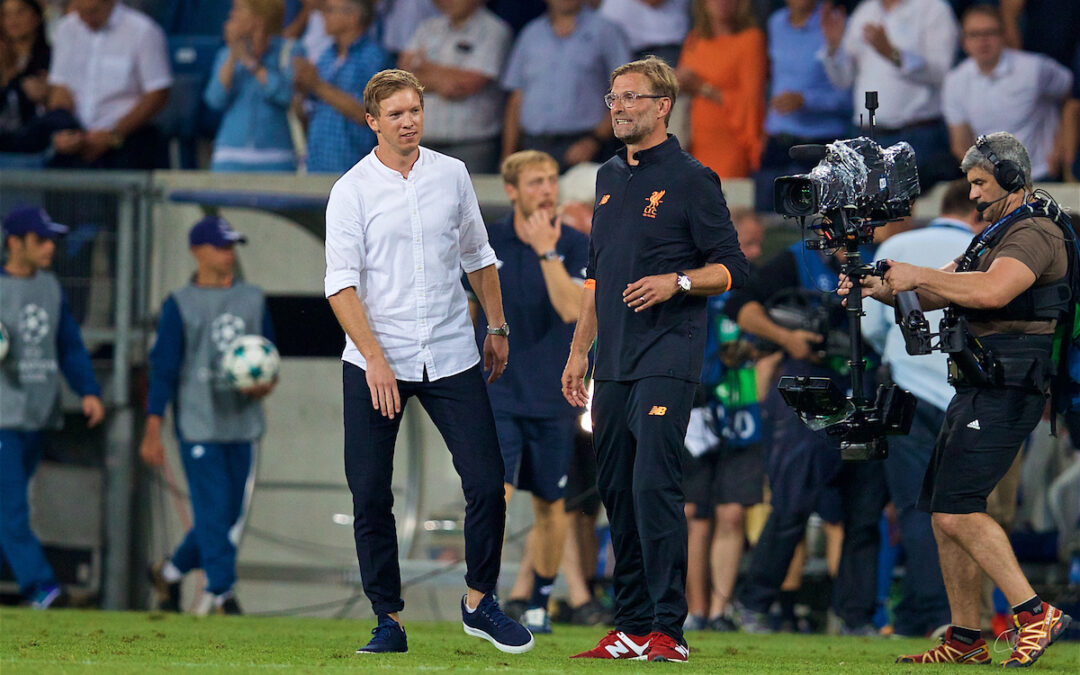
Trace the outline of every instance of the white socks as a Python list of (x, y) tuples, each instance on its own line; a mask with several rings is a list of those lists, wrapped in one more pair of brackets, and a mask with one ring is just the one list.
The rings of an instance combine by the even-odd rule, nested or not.
[(182, 572), (169, 559), (162, 567), (161, 574), (165, 581), (170, 584), (179, 582), (183, 577)]

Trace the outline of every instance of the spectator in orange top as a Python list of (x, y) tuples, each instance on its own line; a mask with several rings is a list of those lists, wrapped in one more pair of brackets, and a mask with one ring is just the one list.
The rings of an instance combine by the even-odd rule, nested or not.
[(677, 73), (681, 90), (691, 94), (689, 151), (693, 156), (713, 170), (722, 178), (747, 177), (758, 168), (764, 135), (765, 93), (767, 66), (765, 33), (755, 24), (751, 0), (693, 0), (693, 26), (684, 46)]

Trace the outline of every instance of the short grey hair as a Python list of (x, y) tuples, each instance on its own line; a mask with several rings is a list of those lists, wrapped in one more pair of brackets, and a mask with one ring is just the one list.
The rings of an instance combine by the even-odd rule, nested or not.
[[(1001, 161), (1011, 160), (1019, 166), (1024, 176), (1025, 188), (1032, 188), (1031, 163), (1027, 150), (1017, 138), (1008, 132), (994, 132), (985, 136), (989, 148), (997, 157)], [(967, 151), (960, 165), (961, 172), (967, 174), (972, 168), (980, 168), (991, 174), (994, 174), (994, 165), (976, 145), (972, 145)]]

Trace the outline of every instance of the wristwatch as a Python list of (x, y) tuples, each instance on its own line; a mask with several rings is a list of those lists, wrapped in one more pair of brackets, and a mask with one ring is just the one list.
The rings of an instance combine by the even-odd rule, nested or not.
[(510, 334), (510, 328), (508, 324), (504, 322), (501, 326), (497, 327), (487, 326), (487, 334), (500, 336), (508, 338)]
[(691, 290), (691, 281), (689, 277), (682, 272), (677, 273), (676, 283), (678, 292), (687, 293)]
[(539, 259), (543, 260), (552, 261), (557, 261), (561, 262), (564, 260), (564, 256), (560, 255), (555, 249), (553, 249), (538, 255)]

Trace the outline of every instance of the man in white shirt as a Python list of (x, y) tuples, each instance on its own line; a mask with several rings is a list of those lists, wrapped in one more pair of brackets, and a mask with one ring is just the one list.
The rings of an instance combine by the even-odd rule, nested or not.
[(427, 131), (428, 145), (433, 149), (464, 161), (471, 174), (497, 174), (505, 96), (497, 83), (511, 45), (513, 35), (508, 25), (483, 6), (483, 0), (447, 0), (438, 4), (441, 15), (427, 19), (419, 26), (399, 59), (399, 66), (414, 73), (424, 86), (426, 93), (426, 110), (431, 113)]
[(531, 633), (504, 615), (493, 596), (498, 578), (505, 521), (503, 466), (492, 410), (481, 370), (460, 273), (463, 269), (489, 323), (483, 353), (489, 382), (495, 381), (507, 366), (509, 326), (505, 323), (495, 254), (490, 246), (470, 178), (462, 162), (419, 146), (423, 128), (423, 87), (411, 73), (388, 69), (373, 76), (363, 92), (367, 124), (377, 135), (378, 145), (334, 184), (327, 207), (325, 294), (347, 337), (344, 353), (345, 468), (354, 504), (354, 535), (364, 591), (379, 621), (372, 638), (360, 653), (406, 652), (408, 643), (397, 616), (403, 608), (391, 485), (394, 445), (407, 399), (416, 396), (442, 434), (461, 479), (467, 506), (464, 525), (468, 592), (461, 602), (464, 632), (490, 641), (503, 652), (521, 654), (534, 646)]
[(854, 125), (859, 125), (861, 116), (865, 121), (864, 91), (878, 91), (880, 105), (876, 117), (878, 128), (876, 139), (885, 147), (903, 139), (911, 144), (916, 153), (921, 184), (924, 191), (939, 179), (960, 177), (955, 163), (947, 152), (948, 134), (942, 117), (941, 86), (956, 51), (958, 28), (952, 9), (944, 0), (863, 0), (846, 22), (842, 8), (824, 8), (821, 20), (826, 47), (820, 55), (828, 78), (836, 87), (853, 89)]
[[(902, 388), (913, 393), (919, 400), (909, 435), (892, 437), (889, 442), (889, 455), (884, 465), (889, 492), (897, 512), (906, 562), (901, 599), (894, 611), (894, 631), (898, 636), (923, 636), (950, 622), (950, 613), (929, 513), (916, 509), (924, 475), (953, 390), (947, 379), (947, 356), (943, 353), (915, 356), (907, 354), (904, 337), (894, 319), (894, 309), (881, 303), (866, 303), (863, 324), (864, 336), (882, 356), (883, 363), (889, 366), (892, 380)], [(970, 185), (963, 179), (951, 182), (941, 201), (941, 214), (925, 227), (897, 234), (887, 240), (877, 249), (876, 257), (935, 268), (946, 266), (964, 252), (974, 236), (985, 227), (969, 197)], [(931, 330), (936, 332), (943, 314), (942, 310), (924, 312)]]
[(114, 0), (72, 0), (70, 13), (60, 19), (55, 30), (53, 58), (49, 76), (51, 110), (67, 110), (74, 115), (82, 128), (57, 131), (53, 137), (54, 165), (70, 168), (157, 169), (163, 149), (157, 133), (150, 123), (167, 102), (172, 81), (164, 33), (149, 17)]
[(659, 57), (673, 67), (677, 65), (682, 46), (690, 27), (690, 0), (603, 0), (599, 7), (600, 14), (623, 29), (627, 37), (634, 59), (640, 59), (650, 54)]
[(944, 80), (943, 101), (952, 152), (959, 162), (978, 136), (1000, 131), (1012, 133), (1028, 149), (1034, 180), (1060, 179), (1062, 169), (1072, 163), (1058, 143), (1061, 137), (1062, 108), (1069, 96), (1074, 77), (1067, 68), (1047, 56), (1005, 47), (1004, 25), (997, 8), (989, 5), (976, 5), (965, 11), (962, 21), (962, 47), (969, 57), (950, 72)]

